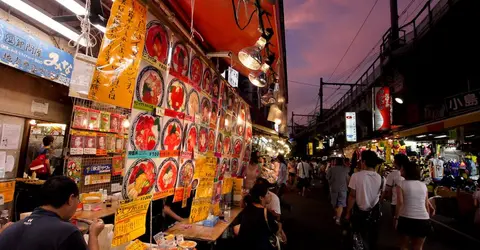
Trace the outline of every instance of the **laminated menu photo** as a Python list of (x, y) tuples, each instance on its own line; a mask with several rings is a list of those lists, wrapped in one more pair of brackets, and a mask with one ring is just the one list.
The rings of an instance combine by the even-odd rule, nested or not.
[(93, 109), (89, 109), (88, 129), (98, 131), (100, 128), (100, 124), (101, 120), (100, 115), (100, 111), (98, 110)]
[(74, 109), (73, 113), (74, 113), (72, 128), (83, 129), (87, 129), (88, 127), (88, 119), (89, 117), (88, 112), (88, 108), (77, 106), (75, 106)]
[(83, 134), (79, 131), (71, 130), (70, 147), (70, 155), (83, 155), (84, 151), (84, 138)]
[(90, 132), (92, 133), (87, 133), (84, 138), (84, 154), (91, 155), (95, 155), (96, 153), (96, 133)]

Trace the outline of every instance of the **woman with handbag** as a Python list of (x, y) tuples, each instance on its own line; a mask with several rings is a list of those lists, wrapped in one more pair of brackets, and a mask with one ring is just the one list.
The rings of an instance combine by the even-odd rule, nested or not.
[(239, 249), (260, 250), (275, 250), (280, 248), (280, 244), (277, 235), (281, 230), (281, 224), (276, 221), (273, 214), (266, 209), (266, 198), (268, 190), (268, 186), (264, 184), (256, 184), (250, 189), (250, 193), (243, 199), (248, 204), (242, 212), (238, 234), (239, 244), (241, 245)]

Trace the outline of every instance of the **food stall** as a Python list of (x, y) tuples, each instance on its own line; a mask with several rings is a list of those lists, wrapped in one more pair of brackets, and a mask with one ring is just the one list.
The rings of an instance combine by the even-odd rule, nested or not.
[[(73, 218), (78, 219), (106, 218), (114, 214), (112, 246), (121, 247), (131, 244), (138, 244), (134, 240), (147, 232), (146, 228), (152, 221), (145, 223), (148, 206), (153, 210), (153, 201), (169, 197), (185, 206), (192, 200), (189, 222), (178, 223), (163, 234), (155, 234), (149, 229), (150, 241), (169, 246), (178, 242), (171, 240), (174, 236), (209, 242), (215, 242), (240, 212), (241, 208), (232, 208), (225, 196), (233, 192), (234, 198), (240, 196), (243, 184), (242, 167), (248, 164), (252, 150), (253, 128), (249, 105), (239, 94), (237, 89), (221, 75), (226, 64), (246, 75), (260, 75), (249, 79), (259, 87), (274, 85), (285, 75), (283, 64), (271, 54), (283, 54), (279, 47), (281, 34), (276, 24), (280, 21), (277, 5), (257, 1), (246, 6), (260, 17), (245, 31), (232, 31), (237, 36), (213, 36), (212, 20), (203, 19), (214, 11), (225, 19), (225, 23), (235, 26), (238, 16), (232, 17), (230, 3), (213, 10), (208, 9), (219, 4), (202, 2), (192, 6), (174, 1), (160, 3), (159, 1), (114, 1), (97, 59), (78, 56), (75, 61), (74, 77), (79, 71), (89, 75), (87, 94), (78, 84), (72, 84), (73, 108), (64, 173), (74, 180), (80, 188), (82, 205)], [(175, 16), (185, 10), (191, 11), (193, 20), (189, 32)], [(256, 42), (259, 47), (253, 47), (258, 53), (267, 55), (268, 60), (263, 60), (245, 49)], [(223, 56), (222, 50), (229, 50), (228, 57)], [(256, 31), (259, 26), (263, 32)], [(236, 43), (230, 41), (235, 37)]]

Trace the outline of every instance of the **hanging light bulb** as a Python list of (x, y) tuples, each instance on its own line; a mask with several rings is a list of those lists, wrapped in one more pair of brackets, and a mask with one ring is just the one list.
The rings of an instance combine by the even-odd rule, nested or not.
[(238, 57), (241, 63), (246, 67), (252, 70), (259, 70), (261, 67), (262, 59), (261, 54), (261, 50), (262, 48), (255, 46), (251, 46), (253, 47), (248, 47), (243, 49), (239, 51)]
[(37, 124), (36, 120), (33, 119), (29, 121), (29, 124), (33, 126), (35, 126)]
[(129, 128), (130, 127), (130, 123), (128, 119), (124, 119), (122, 123), (122, 127), (125, 128)]
[(248, 77), (250, 81), (253, 85), (261, 88), (266, 86), (267, 84), (266, 74), (263, 72), (251, 72)]

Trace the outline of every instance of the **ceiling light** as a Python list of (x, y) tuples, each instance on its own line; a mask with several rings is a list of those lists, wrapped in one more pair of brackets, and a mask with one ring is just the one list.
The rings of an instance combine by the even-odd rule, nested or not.
[(473, 134), (471, 135), (464, 136), (467, 138), (470, 138), (476, 136)]
[(252, 70), (259, 70), (262, 66), (262, 60), (261, 51), (265, 46), (267, 42), (267, 41), (264, 37), (260, 37), (257, 41), (255, 45), (250, 47), (247, 47), (239, 51), (238, 56), (239, 59), (242, 64), (246, 67)]
[(440, 135), (438, 136), (433, 137), (436, 139), (442, 138), (446, 138), (448, 136), (446, 135)]
[[(79, 16), (83, 16), (86, 14), (87, 10), (81, 5), (74, 0), (55, 0), (60, 4), (64, 6), (64, 7), (68, 9), (75, 14)], [(93, 26), (103, 33), (105, 33), (106, 32), (106, 28), (98, 24), (94, 24)]]
[[(21, 0), (0, 0), (3, 2), (16, 9), (26, 15), (34, 19), (40, 23), (61, 34), (69, 39), (76, 42), (79, 38), (81, 36), (69, 28), (63, 25), (29, 5)], [(87, 45), (86, 39), (82, 38), (79, 42), (80, 45), (85, 46)]]
[(248, 77), (251, 83), (256, 86), (261, 88), (266, 86), (267, 84), (266, 74), (263, 72), (251, 72)]
[(403, 99), (402, 99), (398, 97), (396, 97), (395, 100), (397, 103), (402, 104), (403, 104)]
[(420, 135), (416, 136), (416, 138), (423, 138), (427, 136), (425, 135)]
[(33, 119), (29, 121), (29, 124), (33, 126), (34, 126), (38, 123), (35, 122), (37, 121)]

